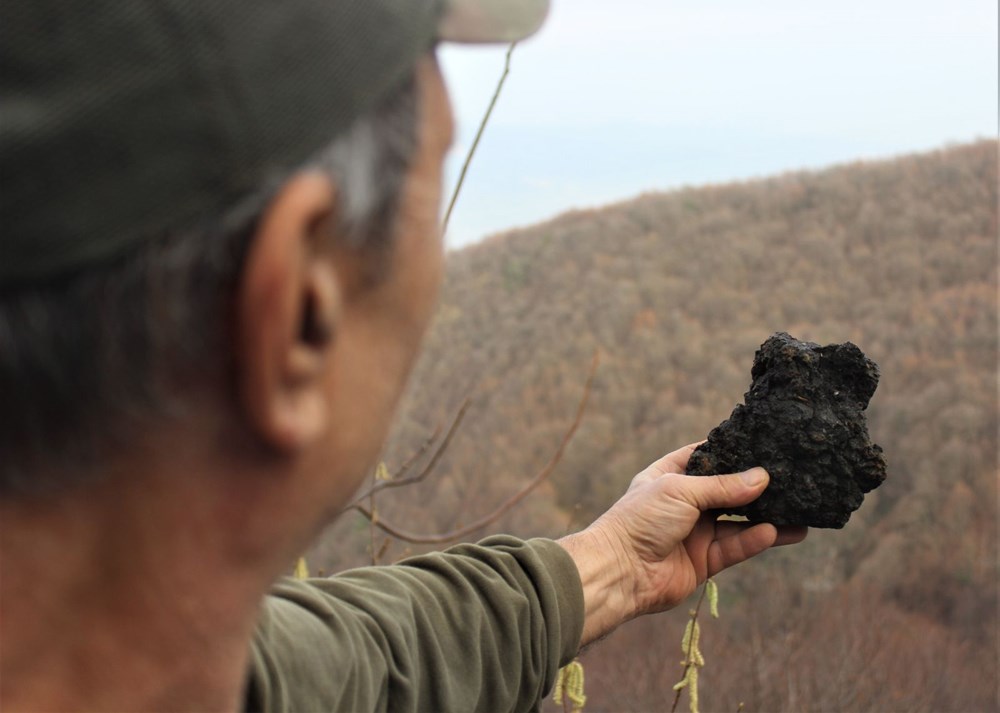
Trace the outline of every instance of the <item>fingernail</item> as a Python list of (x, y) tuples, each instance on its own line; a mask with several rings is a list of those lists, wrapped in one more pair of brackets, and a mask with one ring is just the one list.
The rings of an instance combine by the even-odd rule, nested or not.
[(766, 471), (762, 468), (756, 467), (741, 473), (740, 474), (741, 479), (749, 486), (756, 486), (763, 482), (767, 476)]

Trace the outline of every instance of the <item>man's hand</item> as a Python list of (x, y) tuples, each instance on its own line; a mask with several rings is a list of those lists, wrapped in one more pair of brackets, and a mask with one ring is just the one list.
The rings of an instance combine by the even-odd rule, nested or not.
[(713, 476), (687, 476), (683, 474), (696, 443), (664, 456), (635, 477), (625, 495), (589, 528), (559, 541), (575, 560), (583, 582), (586, 614), (582, 645), (591, 642), (635, 616), (672, 608), (689, 596), (701, 582), (719, 572), (775, 546), (800, 542), (807, 534), (805, 527), (777, 528), (773, 525), (720, 521), (709, 510), (747, 504), (759, 496), (767, 486), (768, 474), (760, 467), (741, 474)]

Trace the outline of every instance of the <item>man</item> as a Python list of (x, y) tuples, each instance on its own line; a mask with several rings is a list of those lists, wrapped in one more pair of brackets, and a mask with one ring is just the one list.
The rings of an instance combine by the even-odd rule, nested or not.
[(532, 34), (548, 10), (545, 0), (165, 0), (150, 2), (10, 0), (0, 10), (2, 205), (4, 232), (0, 240), (0, 617), (0, 706), (5, 710), (522, 710), (534, 708), (576, 650), (632, 617), (676, 606), (706, 577), (773, 546), (801, 540), (805, 531), (715, 522), (709, 509), (749, 502), (766, 488), (766, 472), (697, 479), (681, 475), (690, 447), (667, 456), (637, 476), (623, 498), (590, 528), (557, 542), (499, 537), (399, 564), (306, 583), (274, 581), (350, 497), (376, 457), (431, 314), (443, 268), (438, 221), (442, 161), (452, 139), (452, 115), (433, 49), (437, 41), (510, 41)]

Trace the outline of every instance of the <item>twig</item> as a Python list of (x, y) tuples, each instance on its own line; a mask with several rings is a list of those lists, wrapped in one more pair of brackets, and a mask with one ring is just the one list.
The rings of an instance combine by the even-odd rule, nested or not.
[[(707, 581), (703, 587), (695, 608), (691, 614), (691, 622), (697, 621), (699, 612), (706, 595), (708, 586)], [(693, 665), (692, 660), (692, 654), (695, 644), (695, 637), (692, 635), (689, 640), (686, 655), (685, 675), (688, 668)], [(676, 691), (674, 700), (671, 709), (671, 713), (675, 713), (680, 700), (683, 689), (681, 688)]]
[(393, 487), (392, 483), (401, 479), (406, 474), (416, 461), (420, 459), (431, 445), (437, 440), (441, 432), (441, 425), (439, 424), (421, 446), (406, 459), (397, 471), (390, 476), (390, 480), (381, 482), (389, 483), (389, 485), (381, 486), (380, 489), (387, 487)]
[(437, 437), (441, 427), (436, 428), (431, 437), (405, 462), (395, 476), (385, 480), (378, 479), (379, 470), (384, 468), (384, 463), (380, 465), (373, 474), (373, 481), (369, 489), (357, 497), (353, 504), (342, 509), (341, 513), (353, 507), (357, 509), (366, 497), (369, 502), (368, 510), (371, 514), (369, 522), (371, 565), (375, 567), (389, 545), (389, 538), (386, 538), (378, 553), (375, 548), (375, 532), (378, 518), (375, 503), (375, 494), (383, 489), (416, 483), (424, 479), (434, 468), (446, 449), (463, 418), (470, 400), (466, 397), (444, 439), (438, 447), (427, 466), (419, 474), (407, 478), (399, 477), (407, 472)]
[(510, 59), (517, 42), (513, 42), (509, 47), (506, 53), (504, 69), (499, 79), (493, 96), (480, 124), (471, 148), (466, 156), (442, 223), (442, 235), (446, 234), (452, 212), (464, 182), (465, 177), (473, 156), (477, 148), (487, 123), (495, 106), (510, 69)]
[(391, 538), (385, 537), (383, 542), (379, 549), (378, 553), (375, 559), (377, 561), (383, 558), (392, 542)]
[(599, 354), (595, 352), (582, 396), (577, 409), (574, 420), (548, 464), (523, 487), (490, 513), (466, 526), (443, 533), (433, 534), (416, 534), (401, 529), (375, 516), (359, 503), (353, 507), (376, 526), (388, 534), (401, 540), (415, 544), (442, 544), (460, 539), (490, 524), (508, 512), (522, 500), (551, 474), (561, 459), (566, 448), (579, 426), (589, 398), (593, 381), (599, 361)]
[(375, 486), (378, 482), (377, 478), (379, 470), (378, 468), (372, 475), (373, 485), (369, 491), (369, 508), (373, 515), (373, 519), (369, 521), (369, 547), (371, 559), (371, 565), (374, 566), (378, 564), (378, 555), (375, 548), (376, 528), (376, 521), (375, 517), (377, 512), (375, 505)]
[(458, 429), (470, 405), (470, 400), (466, 398), (457, 412), (444, 438), (435, 451), (427, 465), (416, 475), (404, 478), (399, 476), (407, 471), (414, 461), (420, 457), (437, 437), (440, 428), (436, 429), (434, 433), (414, 455), (409, 458), (395, 475), (391, 479), (374, 482), (368, 489), (360, 494), (349, 504), (341, 510), (341, 514), (352, 509), (356, 509), (362, 502), (381, 490), (409, 485), (423, 481), (433, 470), (449, 445), (452, 438)]

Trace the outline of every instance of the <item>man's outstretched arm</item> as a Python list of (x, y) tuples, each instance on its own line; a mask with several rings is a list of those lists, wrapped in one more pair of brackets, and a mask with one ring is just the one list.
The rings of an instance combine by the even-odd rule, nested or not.
[(628, 492), (589, 528), (559, 540), (521, 540), (502, 536), (405, 561), (396, 566), (358, 569), (328, 579), (279, 583), (268, 600), (255, 638), (249, 704), (273, 710), (322, 709), (341, 710), (529, 710), (549, 691), (558, 668), (573, 658), (579, 648), (636, 616), (671, 608), (688, 596), (704, 578), (774, 546), (799, 541), (805, 536), (804, 528), (780, 530), (772, 526), (715, 521), (710, 509), (750, 502), (766, 488), (767, 474), (759, 468), (742, 475), (699, 477), (681, 475), (693, 445), (662, 458), (634, 478)]
[(281, 580), (266, 600), (254, 638), (247, 705), (250, 710), (437, 711), (530, 711), (551, 688), (559, 668), (577, 654), (584, 619), (581, 584), (573, 561), (557, 543), (543, 539), (524, 541), (508, 536), (496, 536), (475, 545), (460, 545), (447, 551), (412, 558), (393, 566), (360, 568), (327, 579)]

